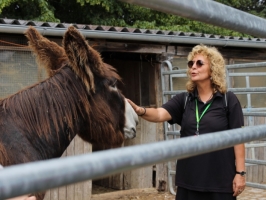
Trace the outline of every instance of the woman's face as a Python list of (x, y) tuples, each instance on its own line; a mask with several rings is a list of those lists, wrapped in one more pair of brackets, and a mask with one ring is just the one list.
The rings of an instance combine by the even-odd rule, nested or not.
[(210, 82), (211, 73), (210, 70), (209, 62), (206, 56), (199, 54), (198, 54), (194, 56), (192, 60), (188, 62), (189, 72), (191, 79), (191, 81), (198, 83), (203, 82), (209, 81)]

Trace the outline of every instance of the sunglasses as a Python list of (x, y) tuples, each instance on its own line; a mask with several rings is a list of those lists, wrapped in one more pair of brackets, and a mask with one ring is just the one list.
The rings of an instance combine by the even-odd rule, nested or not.
[(201, 67), (205, 64), (204, 63), (202, 60), (199, 60), (195, 61), (189, 61), (187, 64), (189, 68), (193, 68), (192, 67), (196, 61), (196, 65), (197, 67)]

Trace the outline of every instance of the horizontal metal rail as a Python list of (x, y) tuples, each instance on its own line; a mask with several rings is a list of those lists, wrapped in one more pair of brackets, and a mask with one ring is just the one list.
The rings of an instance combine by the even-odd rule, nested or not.
[(245, 162), (251, 164), (264, 165), (266, 165), (266, 161), (264, 160), (256, 160), (246, 159)]
[(257, 16), (253, 15), (225, 5), (214, 1), (206, 0), (166, 0), (151, 0), (147, 1), (141, 0), (121, 0), (121, 1), (134, 4), (170, 14), (172, 14), (199, 21), (237, 31), (238, 32), (249, 34), (257, 37), (261, 37), (265, 38), (266, 34), (266, 27), (265, 29), (266, 20)]
[(246, 116), (255, 116), (266, 117), (266, 112), (243, 112), (243, 115)]
[[(234, 72), (230, 72), (229, 71), (228, 76), (232, 77), (241, 76), (266, 76), (266, 72), (244, 72), (238, 73)], [(187, 77), (187, 70), (183, 70), (185, 69), (181, 70), (175, 70), (162, 72), (162, 75), (172, 75), (172, 77)], [(241, 67), (237, 68), (240, 69), (240, 68)], [(264, 67), (266, 67), (265, 65)], [(231, 69), (233, 69), (232, 67)]]
[[(226, 68), (229, 69), (238, 69), (247, 68), (262, 67), (266, 67), (266, 62), (259, 62), (257, 63), (248, 63), (240, 64), (226, 65)], [(164, 71), (163, 70), (162, 75), (179, 74), (187, 74), (187, 69), (181, 69), (179, 70)], [(242, 75), (245, 76), (245, 75), (246, 74)]]
[(261, 107), (255, 108), (251, 107), (253, 108), (244, 108), (241, 110), (248, 112), (252, 112), (250, 111), (254, 112), (252, 111), (263, 112), (264, 111), (265, 113), (266, 109), (265, 107)]
[[(228, 88), (228, 91), (231, 91), (237, 94), (241, 94), (254, 93), (265, 93), (266, 91), (266, 87), (253, 87), (249, 88)], [(186, 92), (186, 90), (177, 90), (175, 91), (165, 91), (164, 90), (163, 95), (174, 95), (178, 94), (182, 92)]]
[(261, 125), (257, 126), (247, 127), (237, 129), (224, 131), (202, 135), (198, 137), (190, 137), (153, 143), (103, 151), (97, 152), (89, 154), (62, 158), (17, 165), (6, 168), (0, 171), (0, 200), (33, 192), (41, 191), (90, 179), (94, 179), (103, 177), (120, 172), (126, 171), (150, 165), (156, 163), (185, 158), (229, 147), (238, 144), (260, 139), (266, 137), (266, 125)]
[(253, 187), (253, 188), (266, 189), (266, 185), (265, 184), (261, 184), (257, 183), (246, 182), (246, 186)]
[[(262, 147), (266, 147), (266, 143), (259, 143), (255, 144), (245, 144), (245, 147), (248, 148), (255, 148)], [(266, 162), (265, 163), (266, 165)]]
[(241, 73), (230, 72), (227, 74), (231, 77), (247, 76), (266, 76), (266, 72), (243, 72), (245, 73), (241, 72)]
[(266, 66), (266, 62), (258, 62), (256, 63), (250, 63), (238, 64), (226, 65), (227, 70), (228, 69), (232, 69), (245, 68), (249, 68), (260, 67), (264, 67)]

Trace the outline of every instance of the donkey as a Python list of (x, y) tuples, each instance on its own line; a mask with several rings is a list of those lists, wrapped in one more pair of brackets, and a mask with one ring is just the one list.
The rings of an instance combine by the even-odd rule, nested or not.
[[(138, 118), (134, 111), (117, 87), (117, 83), (121, 82), (121, 78), (113, 67), (103, 62), (99, 53), (89, 46), (87, 42), (77, 29), (71, 25), (65, 33), (63, 40), (63, 48), (52, 43), (51, 50), (43, 50), (32, 43), (32, 39), (36, 36), (36, 41), (45, 42), (40, 34), (34, 28), (30, 28), (26, 34), (27, 37), (31, 39), (29, 43), (37, 55), (39, 62), (43, 62), (49, 75), (49, 78), (26, 88), (6, 98), (0, 100), (0, 165), (6, 166), (29, 162), (54, 158), (61, 156), (77, 133), (84, 140), (94, 145), (102, 145), (108, 147), (117, 147), (121, 145), (126, 138), (134, 138), (136, 134), (136, 127), (138, 122)], [(40, 194), (38, 200), (44, 199), (44, 194)]]

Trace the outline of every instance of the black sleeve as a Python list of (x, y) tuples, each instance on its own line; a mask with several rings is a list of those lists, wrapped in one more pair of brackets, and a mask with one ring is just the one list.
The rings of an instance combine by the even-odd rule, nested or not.
[(187, 93), (184, 92), (176, 95), (172, 98), (166, 103), (162, 105), (162, 108), (166, 109), (171, 116), (173, 118), (169, 121), (168, 122), (169, 124), (173, 124), (176, 123), (180, 125), (181, 123), (183, 113), (184, 109), (185, 97)]
[(244, 126), (244, 119), (241, 105), (237, 97), (234, 93), (229, 91), (227, 94), (228, 94), (228, 115), (229, 129), (240, 128), (243, 126)]

